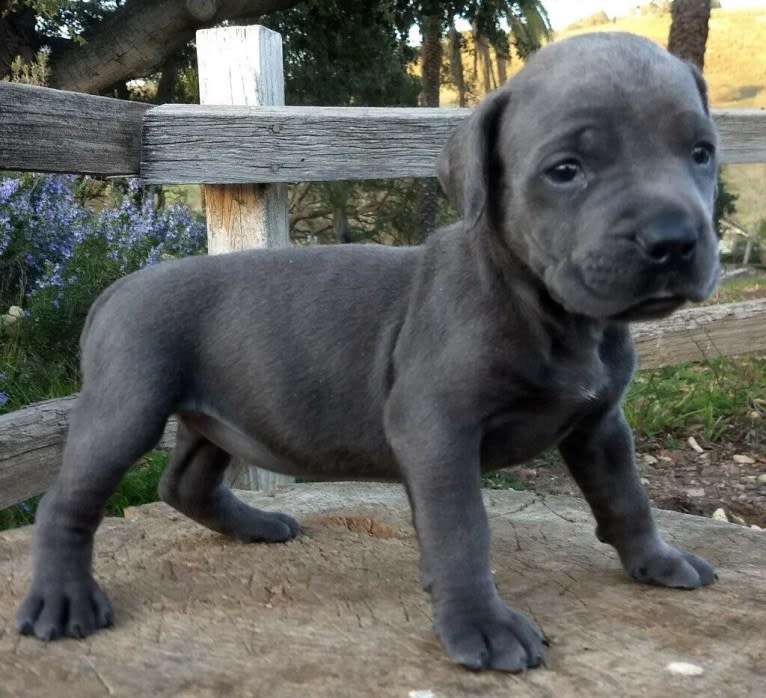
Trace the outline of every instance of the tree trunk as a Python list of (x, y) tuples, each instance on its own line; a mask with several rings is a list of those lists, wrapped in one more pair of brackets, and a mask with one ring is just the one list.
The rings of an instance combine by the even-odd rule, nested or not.
[(508, 81), (507, 68), (510, 58), (510, 52), (507, 37), (502, 41), (494, 45), (497, 63), (498, 83), (499, 86), (504, 84)]
[(34, 10), (25, 6), (15, 8), (9, 7), (7, 3), (0, 3), (0, 11), (7, 12), (4, 15), (0, 14), (0, 76), (8, 75), (13, 60), (19, 55), (27, 63), (32, 61), (41, 44), (35, 30), (36, 17)]
[(473, 23), (472, 29), (473, 29), (475, 48), (477, 55), (479, 55), (482, 69), (482, 82), (484, 94), (487, 94), (494, 89), (493, 85), (494, 81), (490, 51), (490, 44), (488, 38), (480, 33), (476, 23)]
[(51, 87), (83, 92), (98, 93), (121, 80), (148, 75), (162, 65), (167, 58), (191, 40), (198, 29), (215, 25), (226, 19), (266, 14), (295, 5), (301, 0), (129, 0), (85, 36), (86, 43), (82, 46), (73, 42), (59, 50), (54, 50), (51, 60)]
[[(440, 78), (442, 58), (442, 30), (441, 7), (439, 2), (432, 2), (429, 8), (430, 13), (423, 17), (421, 24), (421, 30), (423, 38), (421, 49), (422, 78), (423, 86), (421, 97), (421, 106), (428, 107), (439, 107)], [(418, 180), (416, 191), (417, 200), (416, 209), (416, 217), (419, 230), (424, 237), (435, 228), (436, 215), (438, 206), (438, 184), (434, 178)]]
[(450, 77), (457, 90), (458, 96), (458, 107), (466, 107), (466, 88), (461, 54), (462, 38), (453, 23), (450, 27), (448, 35), (449, 41), (449, 57)]
[(441, 17), (439, 13), (435, 12), (424, 17), (421, 24), (422, 40), (421, 52), (422, 80), (423, 85), (421, 97), (421, 106), (438, 107), (439, 103), (440, 74), (442, 57), (442, 50), (441, 39), (442, 35), (441, 22)]
[(702, 72), (704, 65), (704, 57), (708, 32), (708, 27), (711, 10), (711, 0), (673, 0), (671, 7), (671, 23), (668, 42), (668, 50), (672, 53), (695, 64)]
[(157, 88), (157, 92), (155, 100), (157, 104), (164, 104), (174, 102), (174, 92), (179, 70), (179, 57), (177, 53), (168, 58), (162, 66), (161, 77)]

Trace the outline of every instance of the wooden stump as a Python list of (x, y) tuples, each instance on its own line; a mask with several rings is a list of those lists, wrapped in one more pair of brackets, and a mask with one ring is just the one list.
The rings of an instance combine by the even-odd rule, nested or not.
[[(552, 640), (546, 667), (521, 676), (469, 672), (449, 662), (432, 632), (430, 603), (418, 585), (417, 548), (401, 486), (339, 483), (286, 486), (273, 494), (243, 492), (239, 495), (258, 506), (295, 513), (305, 531), (288, 544), (239, 544), (200, 527), (160, 503), (131, 510), (127, 519), (107, 519), (98, 534), (95, 574), (115, 604), (115, 627), (82, 641), (68, 640), (47, 644), (15, 634), (11, 620), (28, 582), (30, 529), (0, 532), (0, 696), (184, 696), (353, 697), (553, 696), (557, 698), (655, 696), (760, 696), (766, 664), (766, 570), (764, 566), (764, 532), (671, 512), (659, 512), (659, 522), (671, 541), (707, 557), (717, 566), (721, 581), (711, 587), (691, 592), (637, 585), (623, 574), (613, 550), (595, 541), (592, 518), (579, 500), (509, 491), (484, 492), (493, 532), (493, 565), (499, 590), (507, 601), (535, 620)], [(671, 662), (687, 662), (702, 670), (698, 677), (670, 673)]]

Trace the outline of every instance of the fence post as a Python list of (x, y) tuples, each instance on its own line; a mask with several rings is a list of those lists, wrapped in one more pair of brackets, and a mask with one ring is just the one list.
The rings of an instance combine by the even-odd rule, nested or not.
[[(284, 106), (284, 85), (281, 35), (262, 26), (235, 26), (202, 30), (196, 32), (197, 54), (201, 104), (264, 106)], [(208, 252), (214, 254), (257, 247), (289, 247), (287, 185), (239, 184), (234, 185), (205, 185), (203, 189), (208, 231)], [(227, 475), (228, 483), (244, 489), (267, 490), (292, 482), (293, 478), (234, 461)]]

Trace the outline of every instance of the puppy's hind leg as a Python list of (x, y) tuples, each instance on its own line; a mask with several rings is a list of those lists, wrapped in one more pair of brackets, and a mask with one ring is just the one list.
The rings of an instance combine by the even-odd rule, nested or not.
[(224, 473), (231, 460), (231, 455), (195, 430), (183, 417), (179, 415), (179, 421), (176, 444), (170, 458), (170, 462), (159, 485), (160, 497), (167, 503), (194, 520), (215, 531), (245, 542), (282, 542), (297, 536), (300, 530), (298, 523), (288, 515), (276, 512), (266, 512), (250, 506), (239, 500), (223, 482)]
[(33, 576), (29, 591), (16, 614), (16, 627), (22, 634), (33, 634), (44, 640), (52, 640), (62, 636), (85, 637), (100, 628), (111, 624), (112, 614), (110, 603), (93, 578), (92, 567), (94, 533), (103, 516), (105, 504), (124, 474), (139, 457), (156, 445), (168, 416), (165, 405), (155, 404), (137, 395), (127, 398), (108, 391), (90, 389), (86, 387), (80, 395), (71, 414), (62, 467), (56, 481), (41, 500), (37, 513), (33, 547)]

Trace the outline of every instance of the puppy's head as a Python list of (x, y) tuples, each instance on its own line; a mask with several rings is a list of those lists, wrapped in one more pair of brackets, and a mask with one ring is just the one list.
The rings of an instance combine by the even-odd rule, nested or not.
[(701, 301), (713, 291), (718, 275), (717, 246), (712, 219), (717, 173), (717, 133), (708, 108), (705, 85), (697, 70), (648, 40), (630, 34), (600, 33), (577, 36), (551, 45), (539, 52), (508, 84), (485, 99), (453, 135), (439, 160), (438, 175), (446, 192), (463, 216), (464, 225), (471, 235), (492, 236), (522, 260), (543, 282), (552, 296), (569, 311), (596, 318), (631, 320), (666, 315), (686, 301)]

